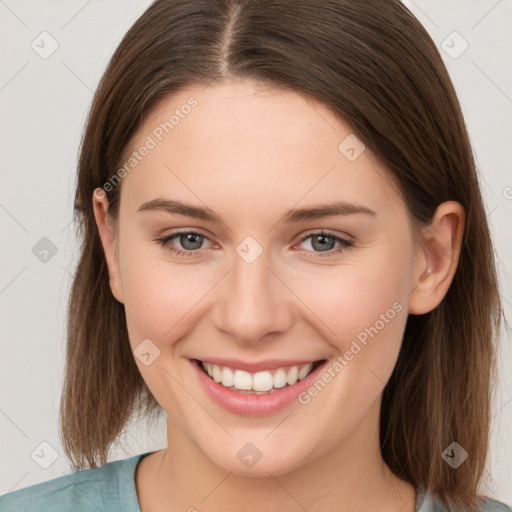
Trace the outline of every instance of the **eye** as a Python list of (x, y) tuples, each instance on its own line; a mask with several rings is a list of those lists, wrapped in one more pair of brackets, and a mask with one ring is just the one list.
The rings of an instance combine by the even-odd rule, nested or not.
[[(308, 257), (329, 257), (340, 253), (353, 246), (353, 242), (339, 236), (333, 233), (322, 230), (323, 231), (311, 233), (302, 238), (300, 243), (304, 243), (307, 240), (311, 239), (309, 245), (313, 248), (313, 255), (308, 255)], [(334, 249), (337, 243), (338, 247)], [(312, 251), (308, 250), (309, 254)], [(324, 254), (318, 254), (320, 253), (326, 253)]]
[[(155, 239), (155, 241), (172, 253), (181, 257), (191, 257), (195, 256), (202, 251), (202, 246), (204, 241), (210, 239), (194, 231), (182, 231), (164, 237)], [(333, 233), (322, 230), (323, 231), (310, 233), (301, 239), (300, 243), (304, 243), (307, 240), (311, 239), (310, 244), (313, 250), (307, 250), (306, 253), (315, 253), (311, 255), (307, 257), (329, 257), (340, 253), (353, 246), (353, 242), (343, 238)], [(173, 243), (176, 238), (183, 249), (176, 248)]]
[[(162, 238), (158, 238), (155, 240), (172, 253), (184, 257), (192, 257), (198, 253), (204, 240), (208, 240), (205, 236), (193, 231), (181, 231)], [(175, 248), (171, 242), (176, 238), (180, 244), (185, 250)]]

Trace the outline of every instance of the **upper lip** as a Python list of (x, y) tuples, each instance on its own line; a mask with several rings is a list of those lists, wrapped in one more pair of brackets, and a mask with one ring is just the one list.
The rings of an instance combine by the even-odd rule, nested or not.
[(225, 366), (234, 369), (238, 369), (246, 371), (250, 373), (255, 373), (260, 371), (271, 370), (283, 367), (296, 366), (300, 367), (320, 360), (321, 359), (310, 360), (312, 359), (304, 360), (293, 360), (271, 359), (264, 360), (257, 362), (247, 362), (234, 359), (210, 357), (207, 357), (196, 360), (214, 364), (218, 366)]

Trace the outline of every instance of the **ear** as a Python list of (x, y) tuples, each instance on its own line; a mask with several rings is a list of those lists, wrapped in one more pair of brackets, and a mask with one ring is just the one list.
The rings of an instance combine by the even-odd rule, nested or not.
[(123, 303), (124, 297), (120, 270), (117, 252), (117, 241), (114, 226), (111, 218), (108, 214), (109, 203), (105, 193), (101, 188), (96, 188), (93, 194), (93, 209), (96, 223), (99, 233), (105, 256), (108, 268), (110, 288), (114, 296), (119, 302)]
[(429, 312), (439, 305), (447, 292), (452, 281), (458, 264), (465, 222), (465, 213), (461, 204), (455, 201), (447, 201), (438, 206), (431, 224), (422, 229), (423, 240), (418, 250), (414, 273), (415, 277), (412, 286), (412, 291), (409, 296), (409, 313), (416, 314), (424, 314)]

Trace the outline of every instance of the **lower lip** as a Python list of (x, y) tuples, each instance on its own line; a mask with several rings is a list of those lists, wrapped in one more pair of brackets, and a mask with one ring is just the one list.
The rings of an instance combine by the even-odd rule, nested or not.
[(307, 390), (326, 364), (327, 360), (323, 362), (314, 369), (308, 376), (291, 386), (285, 386), (270, 394), (265, 394), (261, 395), (240, 393), (229, 389), (216, 382), (203, 372), (196, 360), (190, 360), (202, 386), (213, 400), (225, 409), (235, 414), (247, 416), (261, 416), (271, 414), (281, 410), (289, 405), (297, 398), (299, 394)]

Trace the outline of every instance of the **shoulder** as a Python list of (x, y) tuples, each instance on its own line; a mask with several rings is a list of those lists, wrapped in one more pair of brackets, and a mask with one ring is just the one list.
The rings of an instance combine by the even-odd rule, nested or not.
[[(445, 504), (437, 500), (429, 493), (425, 494), (421, 493), (418, 496), (418, 505), (415, 512), (466, 512), (466, 509), (462, 509), (454, 507), (449, 507)], [(474, 512), (512, 512), (512, 508), (503, 502), (484, 496), (480, 505)]]
[(110, 462), (101, 467), (83, 470), (31, 486), (0, 496), (0, 511), (5, 512), (46, 512), (50, 510), (54, 512), (96, 512), (104, 510), (117, 510), (118, 505), (121, 510), (139, 512), (134, 480), (135, 467), (140, 459), (147, 454), (142, 454), (127, 459)]
[(512, 512), (512, 508), (504, 503), (487, 497), (484, 497), (481, 505), (479, 510), (483, 512)]
[(489, 498), (484, 498), (484, 502), (482, 506), (482, 510), (492, 512), (512, 512), (512, 508), (508, 505), (502, 502)]

